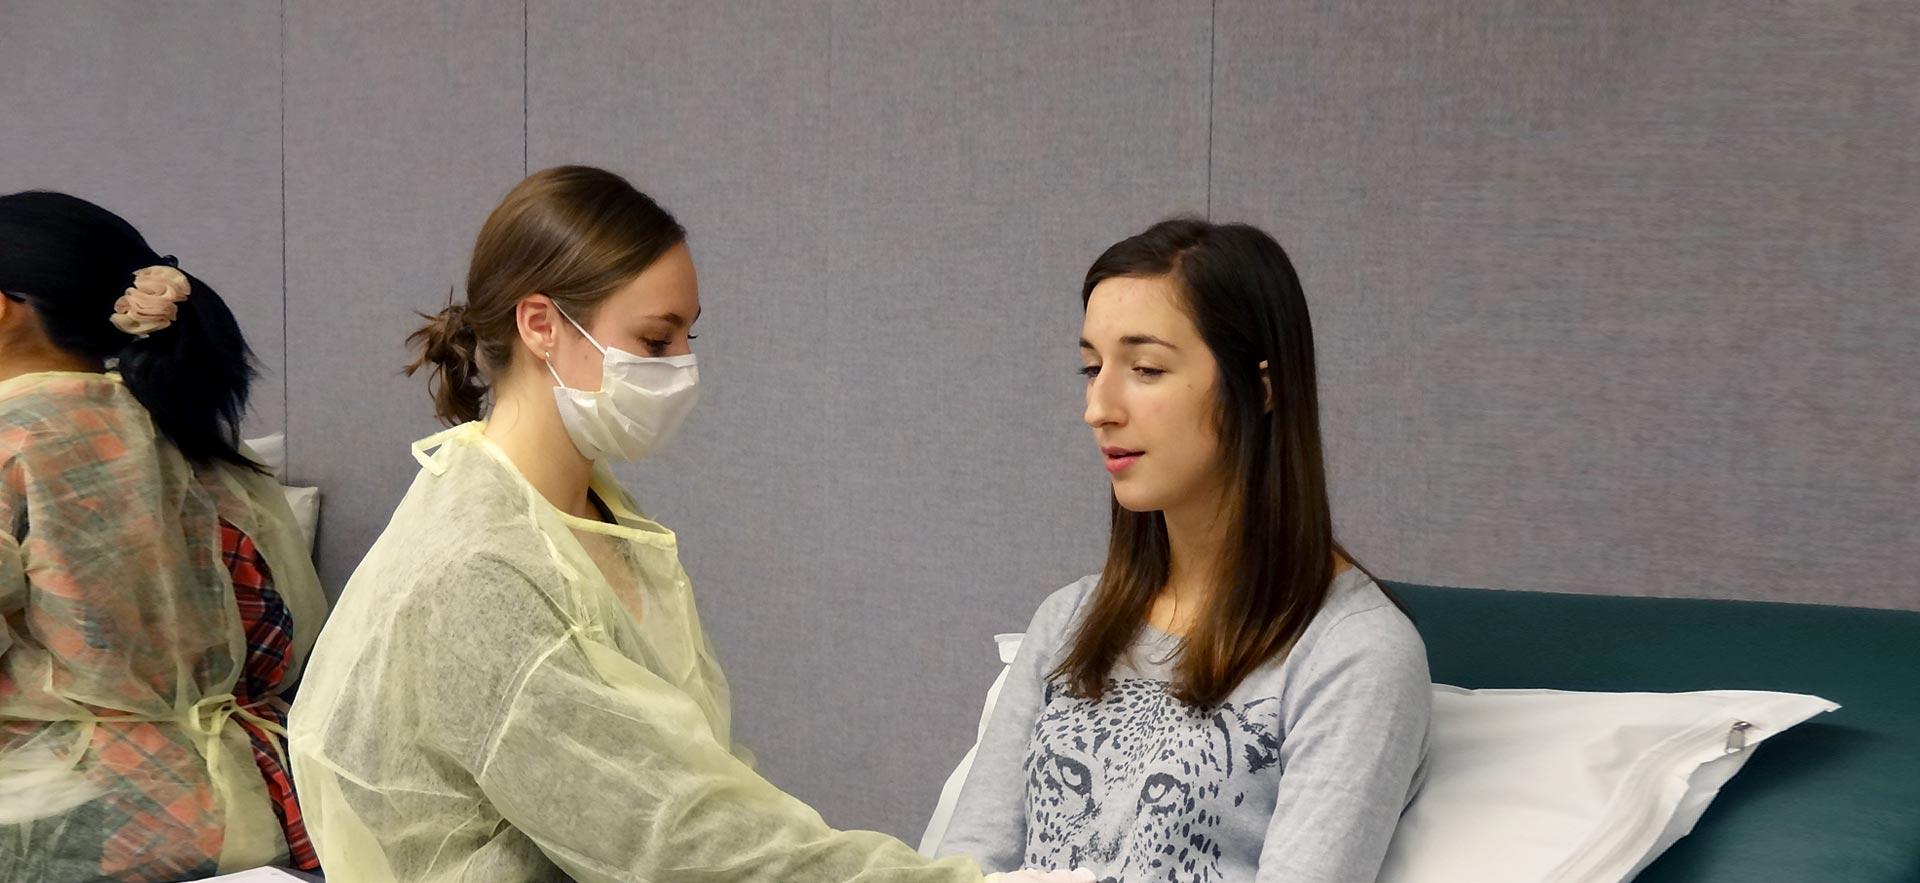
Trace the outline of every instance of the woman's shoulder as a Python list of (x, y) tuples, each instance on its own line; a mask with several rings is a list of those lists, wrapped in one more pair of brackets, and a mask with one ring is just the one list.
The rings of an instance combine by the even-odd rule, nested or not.
[(537, 585), (559, 579), (560, 570), (546, 551), (547, 539), (529, 521), (482, 506), (434, 506), (437, 500), (412, 498), (404, 499), (362, 564), (364, 569), (374, 567), (392, 576), (403, 576), (419, 592), (455, 592), (485, 576), (494, 574)]
[(124, 428), (132, 418), (144, 418), (145, 414), (123, 385), (104, 375), (63, 373), (27, 376), (0, 383), (0, 448), (14, 453), (41, 441), (52, 441), (106, 433), (124, 437)]
[(1099, 581), (1099, 574), (1092, 574), (1081, 578), (1054, 591), (1045, 598), (1035, 612), (1029, 625), (1027, 634), (1047, 636), (1063, 633), (1078, 622)]
[(1347, 620), (1357, 617), (1364, 621), (1404, 625), (1407, 632), (1417, 637), (1417, 633), (1412, 631), (1412, 622), (1388, 593), (1373, 577), (1357, 568), (1348, 568), (1334, 577), (1320, 611), (1316, 616), (1312, 626), (1333, 630)]
[(471, 642), (495, 646), (502, 653), (519, 638), (563, 632), (570, 621), (565, 600), (556, 595), (565, 578), (539, 557), (523, 551), (520, 543), (484, 534), (461, 536), (436, 532), (430, 537), (410, 532), (383, 534), (353, 573), (335, 609), (348, 609), (378, 630), (436, 644)]
[(1412, 621), (1373, 578), (1356, 568), (1337, 574), (1321, 609), (1311, 622), (1287, 660), (1287, 665), (1297, 671), (1325, 671), (1334, 666), (1371, 672), (1376, 676), (1425, 682), (1428, 676), (1425, 645)]

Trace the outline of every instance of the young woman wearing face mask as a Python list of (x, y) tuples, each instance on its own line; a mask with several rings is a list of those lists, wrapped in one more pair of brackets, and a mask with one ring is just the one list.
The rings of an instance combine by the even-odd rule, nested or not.
[(680, 224), (651, 199), (611, 173), (582, 166), (539, 171), (514, 188), (481, 228), (468, 279), (466, 304), (450, 306), (410, 339), (422, 352), (412, 368), (432, 368), (438, 415), (454, 427), (413, 446), (422, 469), (388, 526), (352, 577), (322, 637), (291, 718), (291, 754), (315, 843), (328, 873), (352, 881), (579, 880), (981, 881), (971, 859), (929, 860), (881, 833), (831, 830), (812, 809), (758, 777), (730, 740), (727, 684), (700, 624), (672, 532), (645, 517), (605, 467), (606, 461), (639, 458), (665, 445), (695, 402), (699, 378), (690, 332), (701, 311), (694, 265)]
[(326, 603), (301, 533), (278, 485), (236, 439), (254, 375), (248, 346), (234, 317), (213, 287), (154, 250), (130, 223), (99, 205), (54, 191), (0, 195), (0, 881), (179, 880), (278, 864), (315, 867), (283, 756), (284, 701), (326, 616)]
[(1105, 570), (1054, 593), (1035, 613), (988, 726), (939, 853), (977, 857), (985, 867), (1084, 866), (1107, 879), (1285, 883), (1369, 883), (1376, 878), (1397, 820), (1422, 778), (1431, 690), (1422, 641), (1398, 605), (1335, 543), (1322, 456), (1312, 334), (1305, 300), (1289, 257), (1268, 235), (1252, 227), (1173, 219), (1114, 245), (1094, 263), (1084, 282), (1081, 352), (1087, 382), (1084, 417), (1112, 481), (1111, 537)]

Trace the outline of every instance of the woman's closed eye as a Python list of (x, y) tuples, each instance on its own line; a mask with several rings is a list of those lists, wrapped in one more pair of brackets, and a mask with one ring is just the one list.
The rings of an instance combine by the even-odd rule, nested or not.
[[(1143, 365), (1135, 366), (1132, 370), (1138, 376), (1148, 379), (1156, 378), (1165, 374), (1167, 370)], [(1075, 372), (1090, 380), (1098, 376), (1102, 370), (1102, 365), (1089, 365), (1081, 368)]]

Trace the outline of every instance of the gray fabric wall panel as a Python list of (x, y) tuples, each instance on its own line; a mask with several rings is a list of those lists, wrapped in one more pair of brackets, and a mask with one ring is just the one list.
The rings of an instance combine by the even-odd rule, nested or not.
[[(1271, 232), (1289, 252), (1300, 275), (1313, 317), (1326, 458), (1338, 534), (1358, 560), (1381, 575), (1407, 576), (1424, 573), (1421, 410), (1414, 353), (1418, 326), (1406, 304), (1420, 293), (1425, 280), (1395, 255), (1411, 237), (1411, 220), (1399, 204), (1408, 146), (1374, 131), (1373, 123), (1396, 99), (1373, 81), (1393, 60), (1382, 53), (1347, 53), (1340, 37), (1315, 23), (1317, 16), (1345, 22), (1338, 12), (1303, 12), (1294, 6), (1221, 3), (1216, 13), (1211, 198), (1213, 220), (1251, 222)], [(1354, 4), (1322, 4), (1315, 9), (1350, 10)]]
[(233, 310), (258, 358), (260, 371), (245, 429), (250, 435), (277, 431), (284, 423), (280, 168), (280, 16), (275, 4), (174, 3), (162, 14), (137, 4), (75, 3), (52, 0), (9, 0), (0, 6), (0, 190), (58, 189), (93, 200), (123, 215), (144, 233), (158, 252), (177, 255), (183, 267), (217, 289)]
[(452, 287), (463, 298), (465, 271), (473, 240), (486, 214), (523, 171), (522, 6), (517, 2), (445, 2), (397, 4), (370, 0), (290, 0), (287, 6), (287, 244), (291, 377), (289, 451), (292, 479), (321, 486), (323, 496), (320, 562), (323, 582), (336, 593), (380, 530), (418, 468), (406, 445), (436, 429), (424, 377), (404, 381), (405, 336), (421, 323), (414, 311), (439, 309)]
[(645, 510), (675, 530), (706, 621), (734, 686), (737, 738), (761, 754), (761, 771), (782, 785), (805, 784), (796, 770), (809, 756), (789, 735), (834, 725), (813, 706), (818, 682), (829, 677), (816, 623), (848, 612), (832, 590), (838, 566), (829, 464), (836, 433), (829, 407), (840, 395), (821, 363), (838, 357), (821, 339), (836, 313), (826, 274), (828, 3), (565, 3), (536, 3), (529, 8), (529, 150), (533, 169), (574, 161), (613, 168), (658, 199), (687, 226), (700, 277), (704, 314), (695, 329), (702, 370), (702, 398), (676, 444), (662, 455), (619, 469)]
[[(809, 587), (819, 608), (801, 620), (815, 643), (804, 657), (824, 675), (765, 711), (806, 766), (795, 770), (794, 788), (832, 810), (831, 820), (916, 835), (951, 763), (970, 743), (980, 695), (996, 670), (990, 635), (1021, 628), (1045, 594), (1098, 566), (1104, 545), (1106, 482), (1084, 424), (1077, 349), (1080, 279), (1099, 250), (1168, 213), (1205, 209), (1209, 16), (1204, 2), (1084, 4), (870, 2), (835, 4), (827, 213), (830, 309), (815, 325), (817, 354), (794, 367), (824, 373), (834, 443), (802, 462), (829, 475), (832, 542), (816, 553), (832, 579)], [(745, 657), (737, 667), (780, 665), (781, 659)]]
[(1908, 355), (1920, 348), (1920, 311), (1913, 308), (1920, 170), (1911, 149), (1920, 98), (1920, 12), (1908, 3), (1783, 5), (1760, 17), (1742, 3), (1564, 3), (1522, 17), (1468, 3), (1420, 4), (1397, 16), (1360, 15), (1356, 4), (1222, 2), (1219, 7), (1213, 192), (1216, 215), (1265, 222), (1300, 254), (1319, 323), (1343, 527), (1357, 552), (1391, 576), (1435, 582), (1626, 594), (1713, 596), (1920, 608), (1913, 574), (1920, 552), (1914, 502), (1920, 487), (1920, 391)]

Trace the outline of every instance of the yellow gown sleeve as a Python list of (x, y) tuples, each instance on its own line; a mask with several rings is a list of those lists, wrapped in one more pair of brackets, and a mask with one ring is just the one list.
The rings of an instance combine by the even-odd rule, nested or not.
[(899, 840), (875, 832), (833, 830), (810, 808), (757, 775), (725, 746), (715, 741), (698, 706), (676, 688), (613, 649), (576, 634), (560, 640), (533, 668), (507, 708), (476, 779), (499, 811), (577, 881), (632, 881), (672, 879), (977, 883), (982, 875), (971, 859), (927, 860)]

